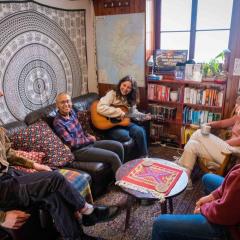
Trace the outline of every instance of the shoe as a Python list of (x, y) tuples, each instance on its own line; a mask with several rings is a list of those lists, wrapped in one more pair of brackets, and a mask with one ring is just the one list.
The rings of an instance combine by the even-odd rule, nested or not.
[(83, 215), (82, 218), (82, 224), (85, 226), (92, 226), (96, 224), (96, 223), (108, 221), (113, 219), (117, 216), (120, 211), (120, 208), (117, 206), (108, 206), (110, 207), (104, 206), (95, 206), (93, 212), (89, 215)]

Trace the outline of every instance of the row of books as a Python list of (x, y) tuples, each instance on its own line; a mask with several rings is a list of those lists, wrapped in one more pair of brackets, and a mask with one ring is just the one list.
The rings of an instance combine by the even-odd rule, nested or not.
[(176, 113), (177, 109), (173, 107), (169, 107), (156, 104), (149, 104), (149, 110), (151, 114), (156, 115), (162, 115), (165, 120), (174, 120), (176, 117)]
[(183, 124), (194, 124), (198, 125), (209, 122), (214, 121), (220, 120), (221, 118), (221, 113), (216, 113), (204, 110), (198, 110), (188, 107), (184, 107), (183, 114)]
[(209, 106), (215, 106), (222, 107), (223, 103), (223, 98), (224, 94), (223, 91), (221, 91), (217, 89), (198, 89), (186, 87), (184, 89), (184, 103), (197, 104)]
[(160, 124), (157, 124), (151, 123), (150, 132), (150, 137), (151, 139), (156, 141), (157, 139), (158, 141), (161, 140), (162, 137), (165, 137), (164, 126)]
[(149, 82), (148, 87), (148, 99), (151, 100), (165, 101), (169, 101), (170, 97), (170, 87), (164, 86), (165, 85), (151, 84)]

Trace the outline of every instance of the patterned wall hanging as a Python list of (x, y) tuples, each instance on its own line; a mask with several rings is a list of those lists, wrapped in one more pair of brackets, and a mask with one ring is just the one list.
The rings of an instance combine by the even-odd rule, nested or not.
[(65, 10), (52, 8), (33, 2), (4, 2), (0, 1), (0, 90), (3, 90), (5, 96), (0, 98), (0, 120), (3, 124), (19, 120), (23, 120), (26, 115), (30, 112), (55, 102), (56, 95), (60, 92), (66, 91), (74, 97), (87, 92), (87, 69), (86, 46), (85, 10)]

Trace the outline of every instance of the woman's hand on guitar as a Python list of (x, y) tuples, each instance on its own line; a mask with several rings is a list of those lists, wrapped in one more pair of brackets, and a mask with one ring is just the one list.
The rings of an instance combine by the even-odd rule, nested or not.
[(146, 114), (144, 120), (151, 120), (152, 116), (151, 117), (151, 113), (147, 113), (149, 114)]
[(125, 114), (127, 113), (123, 112), (122, 112), (119, 118), (122, 120), (125, 118)]

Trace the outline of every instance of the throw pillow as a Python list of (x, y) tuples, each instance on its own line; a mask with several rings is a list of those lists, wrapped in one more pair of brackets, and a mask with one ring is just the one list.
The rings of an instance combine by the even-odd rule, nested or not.
[(13, 148), (18, 150), (29, 151), (40, 151), (45, 153), (46, 157), (43, 163), (55, 167), (61, 167), (66, 165), (66, 164), (74, 159), (73, 155), (70, 149), (64, 145), (60, 139), (44, 121), (40, 121), (30, 125), (26, 129), (22, 129), (13, 134), (10, 138), (13, 144)]
[(80, 123), (85, 134), (89, 134), (95, 136), (97, 141), (101, 139), (101, 136), (95, 132), (93, 131), (91, 121), (91, 114), (89, 110), (80, 110), (82, 111), (78, 111), (78, 117), (79, 123)]
[[(33, 152), (35, 151), (28, 152), (19, 150), (15, 150), (17, 156), (24, 157), (29, 159), (37, 163), (42, 164), (45, 157), (45, 153), (41, 152)], [(16, 169), (24, 172), (31, 173), (35, 172), (36, 171), (35, 169), (31, 169), (20, 166), (12, 166)]]

